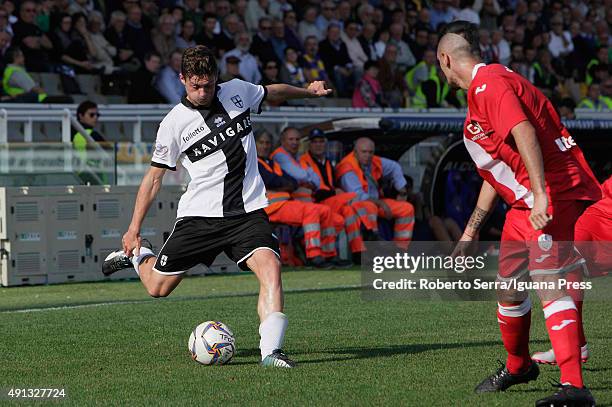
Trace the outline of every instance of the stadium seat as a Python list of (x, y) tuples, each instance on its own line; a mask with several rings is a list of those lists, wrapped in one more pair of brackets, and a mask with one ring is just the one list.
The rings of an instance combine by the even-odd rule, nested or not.
[(45, 136), (45, 141), (53, 141), (53, 142), (61, 140), (61, 122), (47, 122), (43, 124), (42, 130)]
[(156, 138), (159, 125), (157, 122), (143, 122), (142, 125), (142, 141), (145, 142), (154, 142)]
[(46, 93), (50, 95), (59, 95), (64, 94), (61, 84), (60, 78), (59, 74), (55, 73), (39, 73), (40, 77), (40, 82), (41, 86), (45, 89)]
[(45, 142), (50, 141), (46, 136), (45, 132), (44, 131), (44, 123), (42, 122), (33, 122), (32, 127), (32, 140), (36, 142), (37, 141)]
[(124, 96), (118, 95), (105, 95), (107, 105), (108, 104), (126, 104), (128, 99)]
[(8, 133), (8, 141), (11, 142), (23, 142), (24, 138), (23, 122), (18, 122), (10, 121), (9, 120), (7, 129)]
[(96, 75), (82, 74), (76, 75), (76, 79), (82, 92), (90, 97), (101, 94), (101, 80), (100, 76)]
[(126, 135), (124, 127), (122, 123), (118, 122), (100, 122), (99, 128), (102, 134), (106, 140), (111, 141), (127, 141), (131, 140), (131, 132)]

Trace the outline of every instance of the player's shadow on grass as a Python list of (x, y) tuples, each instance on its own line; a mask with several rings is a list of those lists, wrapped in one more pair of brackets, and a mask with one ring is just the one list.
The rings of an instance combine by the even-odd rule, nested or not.
[(362, 359), (386, 357), (390, 357), (398, 355), (404, 355), (415, 354), (430, 351), (469, 348), (473, 347), (494, 346), (501, 346), (500, 341), (482, 341), (478, 342), (450, 343), (416, 344), (393, 345), (382, 347), (353, 347), (335, 348), (324, 350), (321, 352), (335, 355), (327, 358), (299, 360), (299, 364), (343, 361), (357, 359)]

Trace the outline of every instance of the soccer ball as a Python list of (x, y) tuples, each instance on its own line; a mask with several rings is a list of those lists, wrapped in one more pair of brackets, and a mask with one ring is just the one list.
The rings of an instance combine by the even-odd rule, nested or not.
[(203, 365), (226, 364), (231, 360), (235, 352), (235, 341), (233, 333), (223, 322), (208, 321), (198, 325), (192, 332), (189, 338), (188, 345), (189, 351), (193, 360)]

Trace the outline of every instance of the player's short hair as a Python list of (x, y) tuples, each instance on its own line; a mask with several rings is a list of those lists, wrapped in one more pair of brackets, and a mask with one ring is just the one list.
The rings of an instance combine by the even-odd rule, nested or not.
[(481, 59), (481, 55), (479, 41), (479, 29), (475, 24), (462, 20), (458, 20), (445, 25), (440, 32), (440, 38), (444, 37), (447, 34), (454, 34), (462, 36), (469, 44), (469, 53)]
[(203, 76), (211, 78), (216, 78), (218, 75), (218, 67), (213, 53), (208, 47), (201, 45), (200, 45), (186, 49), (182, 56), (181, 68), (181, 72), (184, 78), (187, 78), (195, 76)]

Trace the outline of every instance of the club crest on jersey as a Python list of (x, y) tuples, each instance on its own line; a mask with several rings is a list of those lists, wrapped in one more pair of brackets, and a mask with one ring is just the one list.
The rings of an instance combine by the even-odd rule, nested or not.
[(244, 106), (244, 104), (240, 96), (241, 95), (236, 95), (232, 97), (231, 96), (231, 101), (233, 102), (235, 106), (239, 108), (243, 108)]
[(167, 263), (168, 258), (167, 255), (162, 255), (160, 259), (160, 264), (161, 266), (165, 266)]
[(225, 120), (220, 116), (216, 117), (218, 118), (215, 118), (214, 122), (216, 126), (216, 127), (220, 127), (226, 124)]
[(543, 234), (538, 237), (538, 244), (539, 248), (543, 251), (548, 251), (552, 248), (553, 244), (553, 240), (551, 235), (549, 234)]

